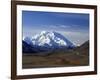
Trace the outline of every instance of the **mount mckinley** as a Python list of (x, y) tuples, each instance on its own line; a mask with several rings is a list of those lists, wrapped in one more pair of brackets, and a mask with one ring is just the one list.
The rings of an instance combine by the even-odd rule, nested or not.
[(62, 48), (66, 49), (64, 48), (69, 49), (71, 49), (75, 47), (75, 45), (70, 41), (62, 35), (60, 33), (56, 32), (51, 32), (44, 31), (40, 32), (41, 33), (34, 35), (36, 36), (30, 37), (25, 37), (22, 41), (23, 53), (37, 53), (44, 52), (48, 52), (59, 49), (64, 49)]

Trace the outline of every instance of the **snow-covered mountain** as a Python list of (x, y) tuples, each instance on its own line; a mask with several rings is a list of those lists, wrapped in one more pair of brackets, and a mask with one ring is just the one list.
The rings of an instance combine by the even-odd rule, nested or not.
[(51, 32), (43, 31), (42, 32), (30, 38), (31, 37), (26, 37), (22, 40), (25, 42), (29, 45), (35, 47), (42, 47), (40, 48), (44, 50), (47, 49), (45, 50), (50, 49), (56, 49), (65, 47), (66, 48), (71, 48), (75, 47), (72, 42), (69, 41), (69, 40), (59, 33), (55, 32)]

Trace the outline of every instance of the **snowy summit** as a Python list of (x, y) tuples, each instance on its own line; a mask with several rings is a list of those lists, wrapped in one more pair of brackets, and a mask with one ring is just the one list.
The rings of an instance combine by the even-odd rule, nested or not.
[(37, 34), (34, 36), (30, 38), (29, 37), (25, 37), (23, 41), (25, 41), (27, 44), (35, 46), (49, 47), (55, 48), (66, 47), (74, 47), (73, 43), (72, 43), (62, 35), (60, 33), (54, 32), (43, 31), (41, 32), (38, 34)]

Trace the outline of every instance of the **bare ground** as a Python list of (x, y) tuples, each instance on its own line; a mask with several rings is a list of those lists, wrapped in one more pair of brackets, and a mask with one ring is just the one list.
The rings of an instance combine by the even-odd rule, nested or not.
[(57, 52), (53, 51), (55, 52), (50, 53), (50, 55), (41, 55), (43, 56), (39, 55), (35, 55), (29, 54), (31, 55), (24, 55), (23, 53), (22, 62), (22, 67), (25, 68), (37, 68), (52, 67), (61, 67), (76, 66), (84, 66), (89, 65), (89, 56), (87, 55), (83, 55), (85, 54), (89, 54), (84, 52), (78, 51), (55, 51)]

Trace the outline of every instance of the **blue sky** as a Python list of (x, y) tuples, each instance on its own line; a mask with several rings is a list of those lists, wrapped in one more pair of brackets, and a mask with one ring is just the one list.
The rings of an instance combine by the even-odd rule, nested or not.
[(60, 33), (70, 40), (71, 41), (76, 45), (80, 45), (86, 41), (89, 40), (89, 14), (75, 13), (68, 13), (52, 12), (41, 12), (37, 11), (39, 12), (33, 11), (22, 11), (22, 21), (23, 33), (23, 37), (27, 36), (31, 36), (30, 37), (35, 35), (36, 34), (41, 32), (42, 31), (55, 31)]

